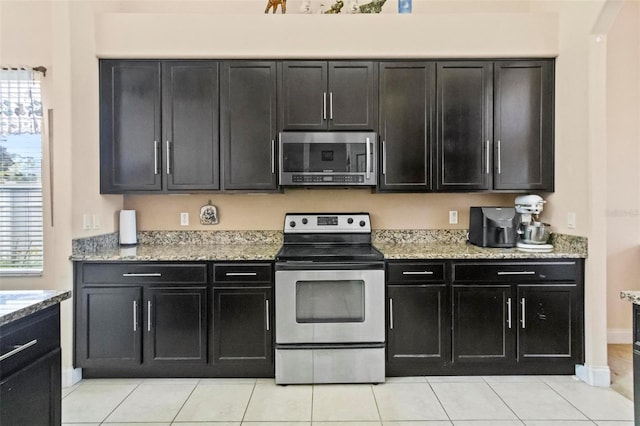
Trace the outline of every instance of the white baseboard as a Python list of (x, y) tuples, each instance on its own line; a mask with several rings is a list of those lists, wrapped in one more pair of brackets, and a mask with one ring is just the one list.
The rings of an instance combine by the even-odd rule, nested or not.
[(607, 334), (607, 344), (633, 344), (633, 334), (632, 329), (608, 329)]
[(80, 368), (63, 367), (61, 377), (62, 388), (70, 387), (82, 380), (82, 369)]
[(575, 373), (577, 377), (586, 383), (592, 386), (603, 387), (609, 387), (611, 383), (611, 374), (610, 370), (608, 366), (596, 367), (598, 366), (580, 365), (576, 365), (575, 369)]

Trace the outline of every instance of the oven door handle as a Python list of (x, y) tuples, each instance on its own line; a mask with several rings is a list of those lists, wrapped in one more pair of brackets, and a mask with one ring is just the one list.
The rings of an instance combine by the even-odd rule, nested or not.
[(277, 262), (275, 265), (275, 270), (278, 271), (291, 270), (295, 271), (318, 270), (371, 270), (384, 269), (384, 262), (313, 262), (301, 261), (295, 262)]

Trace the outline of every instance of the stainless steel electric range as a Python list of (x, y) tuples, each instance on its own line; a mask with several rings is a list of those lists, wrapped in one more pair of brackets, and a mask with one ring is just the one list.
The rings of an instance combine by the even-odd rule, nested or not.
[(383, 255), (372, 245), (370, 217), (368, 213), (288, 213), (285, 218), (283, 246), (277, 254), (275, 279), (276, 323), (276, 384), (325, 383), (379, 383), (385, 381), (385, 296)]

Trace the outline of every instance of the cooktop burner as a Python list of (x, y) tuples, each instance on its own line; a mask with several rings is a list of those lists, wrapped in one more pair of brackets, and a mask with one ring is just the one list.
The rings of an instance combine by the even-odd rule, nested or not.
[(360, 262), (383, 261), (384, 255), (371, 244), (371, 225), (369, 213), (289, 213), (285, 216), (284, 233), (284, 243), (276, 256), (276, 262)]

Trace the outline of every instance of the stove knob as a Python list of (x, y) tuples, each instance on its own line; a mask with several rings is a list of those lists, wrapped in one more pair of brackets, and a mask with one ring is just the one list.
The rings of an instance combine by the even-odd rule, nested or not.
[(367, 223), (363, 220), (362, 219), (359, 223), (360, 227), (364, 227), (366, 224)]
[(306, 225), (308, 223), (308, 219), (307, 218), (303, 218), (302, 220), (302, 224)]
[(294, 221), (290, 221), (289, 225), (290, 225), (291, 228), (294, 228), (296, 226), (296, 222)]
[(348, 224), (352, 224), (354, 222), (353, 218), (348, 218), (347, 220)]

